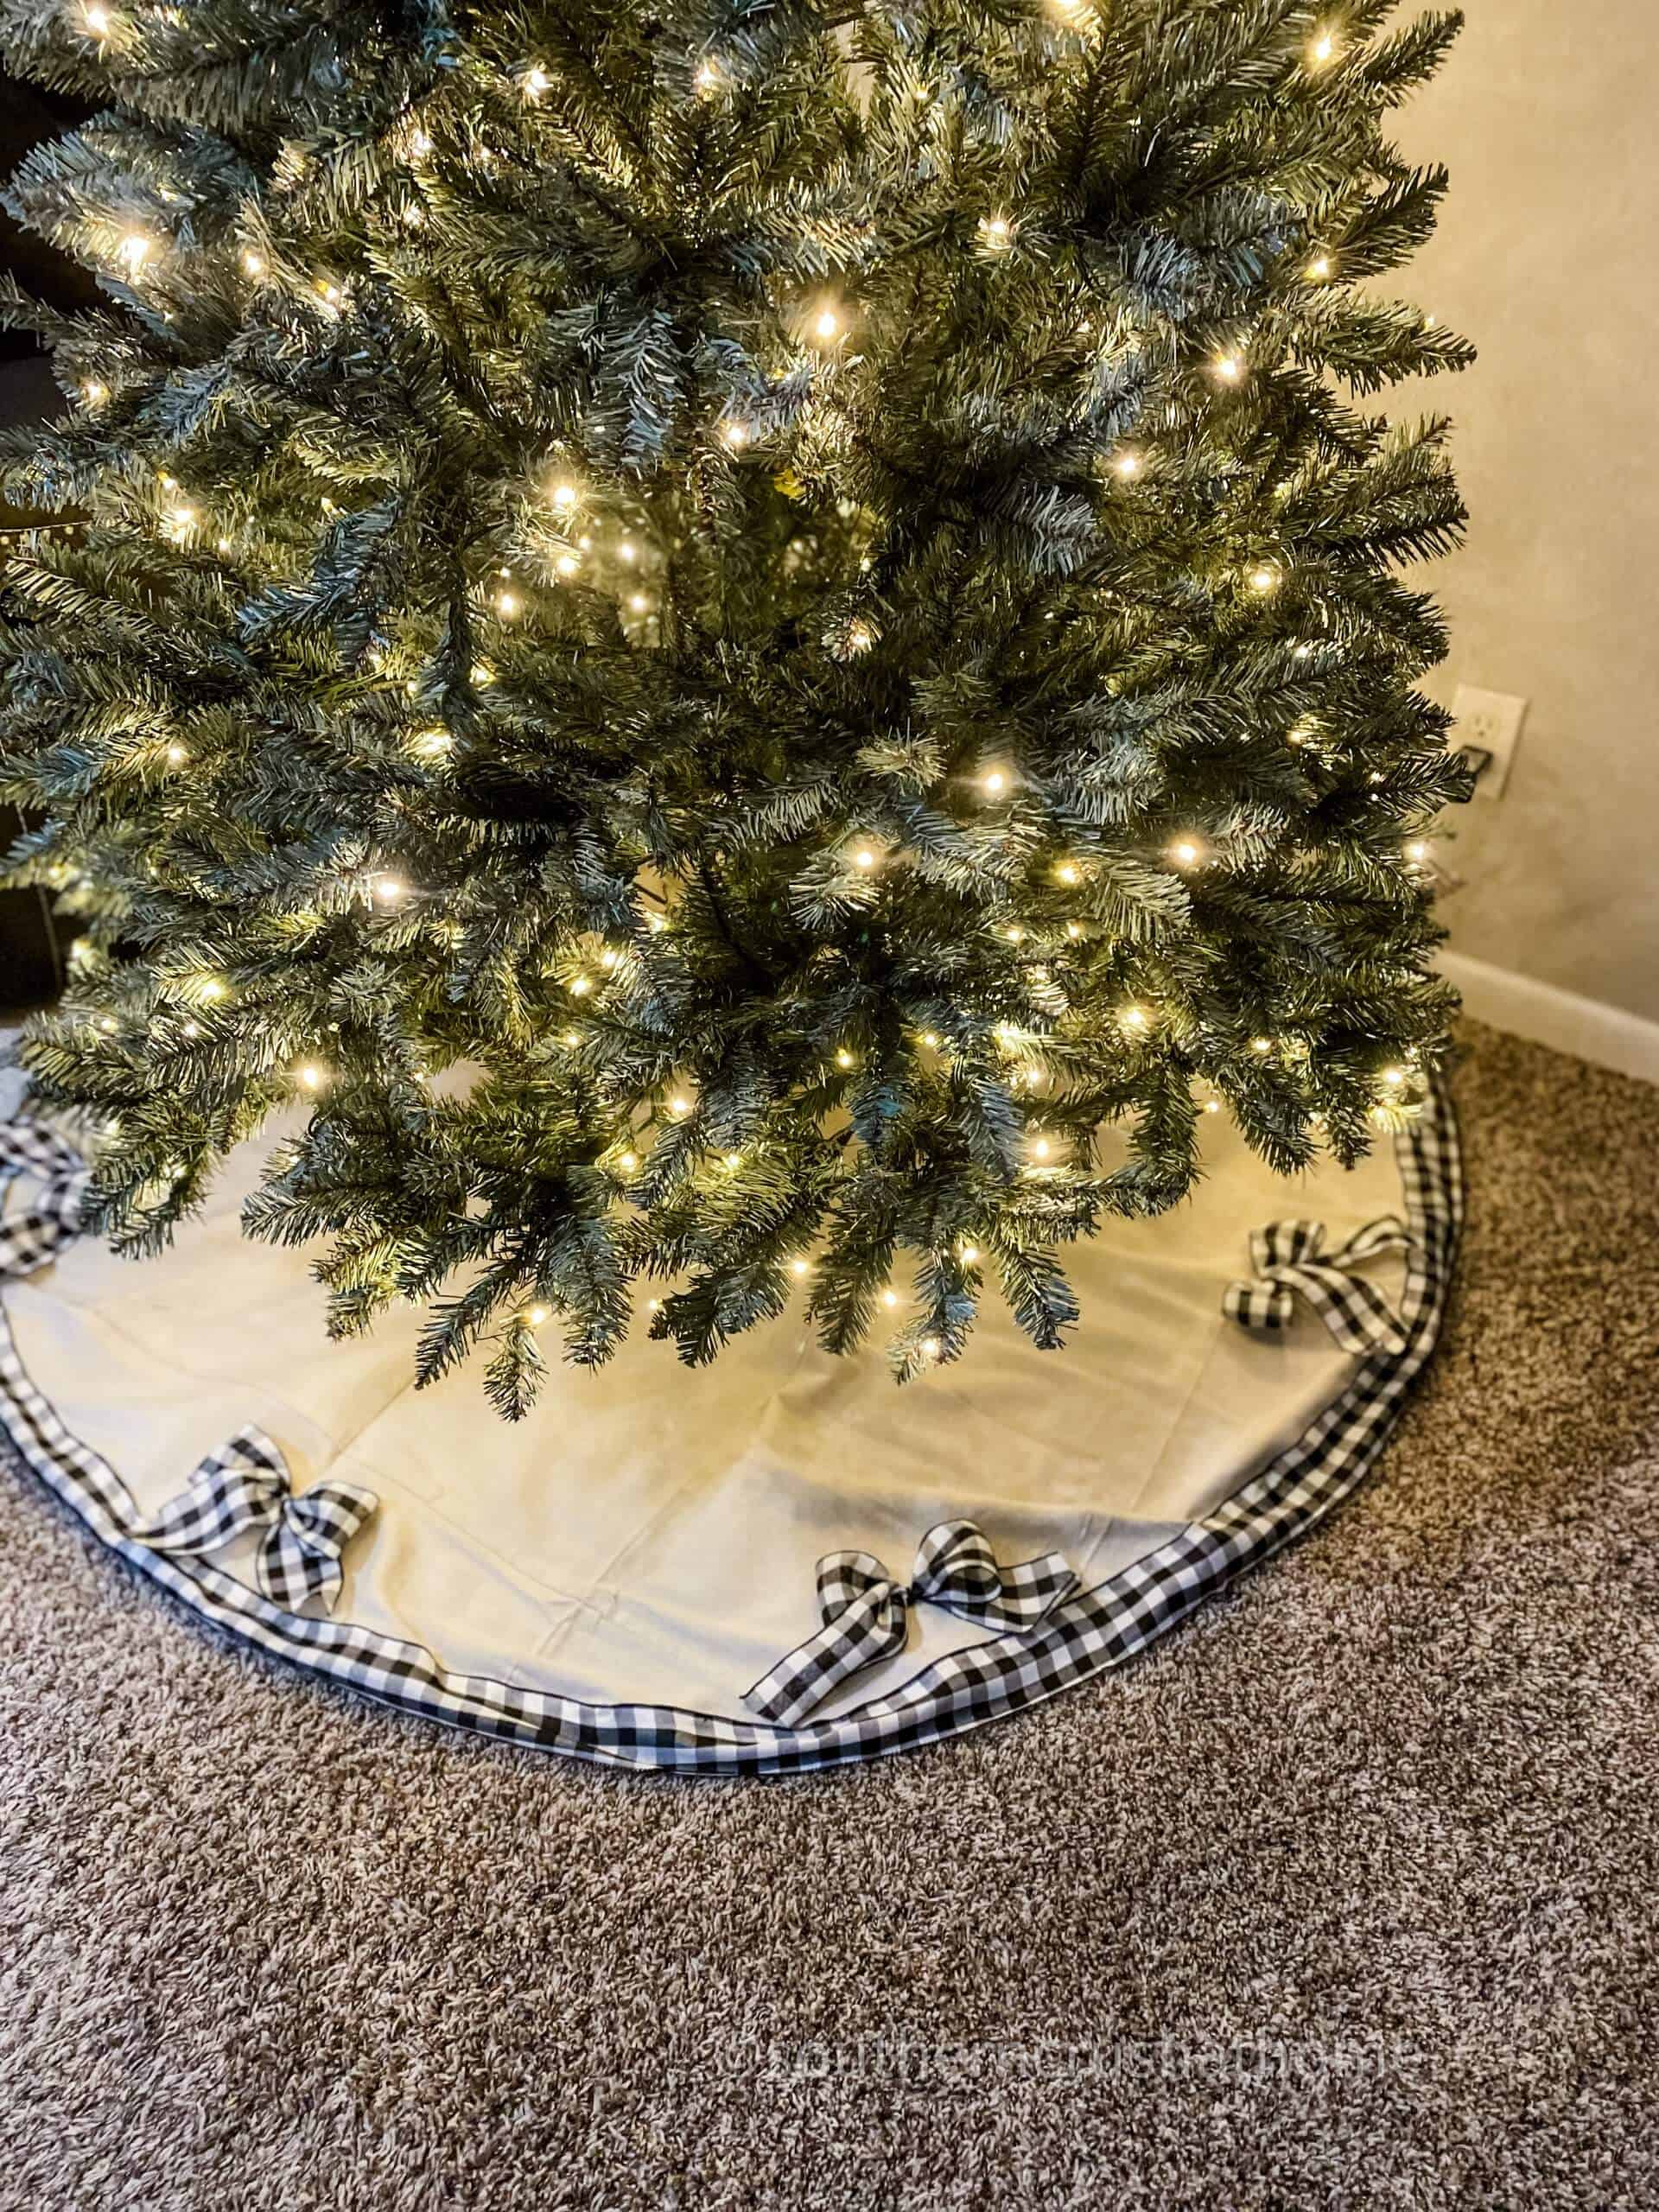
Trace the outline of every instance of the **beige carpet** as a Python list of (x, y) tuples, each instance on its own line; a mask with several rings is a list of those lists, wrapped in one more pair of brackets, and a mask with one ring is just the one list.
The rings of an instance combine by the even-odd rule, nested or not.
[(1653, 1481), (1659, 1425), (1659, 1093), (1474, 1028), (1459, 1083), (1472, 1192), (1464, 1281), (1438, 1363), (1372, 1485), (1325, 1530), (1132, 1669), (963, 1742), (859, 1771), (772, 1783), (692, 1783), (596, 1773), (405, 1724), (238, 1656), (104, 1557), (10, 1464), (0, 1467), (0, 2204), (8, 2212), (519, 2212), (671, 2207), (1014, 2212), (1020, 2208), (1586, 2207), (1659, 2205), (1659, 1617)]

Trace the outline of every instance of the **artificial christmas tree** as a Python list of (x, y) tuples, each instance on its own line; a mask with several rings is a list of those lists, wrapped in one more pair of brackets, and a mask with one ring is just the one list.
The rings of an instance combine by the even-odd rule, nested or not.
[(13, 551), (5, 570), (3, 793), (46, 817), (12, 855), (12, 880), (59, 886), (88, 926), (72, 991), (25, 1048), (40, 1097), (97, 1130), (90, 1225), (144, 1251), (199, 1205), (224, 1155), (297, 1098), (310, 1109), (245, 1206), (257, 1236), (326, 1245), (334, 1326), (350, 1332), (403, 1299), (433, 1302), (418, 1367), (435, 1377), (484, 1338), (495, 1402), (523, 1410), (556, 1324), (574, 1362), (608, 1358), (648, 1278), (653, 1330), (698, 1363), (805, 1287), (827, 1348), (890, 1326), (899, 1375), (955, 1360), (993, 1287), (1039, 1346), (1060, 1344), (1077, 1308), (1056, 1249), (1188, 1192), (1209, 1109), (1281, 1171), (1402, 1126), (1442, 1052), (1451, 995), (1433, 979), (1425, 830), (1468, 779), (1418, 681), (1444, 647), (1434, 607), (1391, 571), (1451, 544), (1463, 519), (1438, 421), (1393, 430), (1355, 401), (1468, 359), (1461, 340), (1373, 286), (1425, 238), (1445, 181), (1389, 150), (1386, 112), (1440, 60), (1456, 16), (1388, 29), (1394, 0), (1103, 0), (1101, 6), (601, 4), (360, 11), (213, 0), (79, 10), (3, 0), (12, 65), (110, 108), (13, 177), (13, 212), (98, 270), (111, 308), (74, 321), (9, 308), (52, 340), (70, 416), (13, 453), (18, 493), (88, 513), (85, 534)]

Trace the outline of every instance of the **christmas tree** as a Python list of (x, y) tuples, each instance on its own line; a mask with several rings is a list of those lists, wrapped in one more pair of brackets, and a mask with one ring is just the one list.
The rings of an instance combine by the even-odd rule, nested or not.
[(73, 989), (25, 1045), (38, 1094), (94, 1135), (90, 1225), (137, 1253), (162, 1244), (232, 1147), (298, 1104), (246, 1217), (253, 1235), (321, 1245), (333, 1328), (355, 1332), (397, 1299), (429, 1302), (424, 1378), (486, 1344), (492, 1398), (522, 1411), (550, 1352), (602, 1363), (641, 1306), (690, 1363), (802, 1296), (830, 1351), (888, 1328), (899, 1376), (957, 1357), (988, 1291), (1046, 1348), (1077, 1316), (1058, 1250), (1111, 1214), (1155, 1215), (1192, 1187), (1206, 1111), (1226, 1113), (1276, 1168), (1356, 1156), (1408, 1112), (1442, 1051), (1452, 995), (1437, 980), (1425, 829), (1469, 780), (1418, 680), (1446, 647), (1435, 607), (1395, 572), (1454, 543), (1463, 519), (1439, 418), (1395, 428), (1363, 403), (1395, 380), (1462, 366), (1467, 346), (1376, 283), (1429, 233), (1446, 175), (1405, 164), (1385, 137), (1389, 111), (1439, 64), (1459, 18), (1301, 0), (571, 0), (352, 10), (311, 0), (182, 0), (130, 7), (2, 0), (11, 65), (102, 107), (11, 178), (11, 213), (97, 271), (108, 309), (73, 320), (5, 302), (53, 346), (67, 415), (10, 448), (11, 495), (72, 518), (15, 547), (4, 571), (0, 790), (34, 814), (10, 880), (51, 884), (85, 918)]

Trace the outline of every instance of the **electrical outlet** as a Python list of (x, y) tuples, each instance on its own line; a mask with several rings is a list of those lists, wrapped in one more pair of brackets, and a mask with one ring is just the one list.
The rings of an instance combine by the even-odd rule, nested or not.
[(1527, 699), (1459, 683), (1452, 703), (1456, 728), (1451, 733), (1454, 745), (1489, 757), (1473, 791), (1475, 800), (1496, 800), (1503, 797), (1529, 705)]

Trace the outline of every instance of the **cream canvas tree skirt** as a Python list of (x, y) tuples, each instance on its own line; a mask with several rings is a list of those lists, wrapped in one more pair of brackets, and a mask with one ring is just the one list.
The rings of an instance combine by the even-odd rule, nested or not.
[[(537, 1412), (516, 1427), (497, 1421), (470, 1371), (417, 1395), (410, 1381), (419, 1316), (413, 1309), (350, 1344), (329, 1344), (305, 1255), (242, 1239), (237, 1214), (269, 1144), (233, 1156), (206, 1212), (160, 1261), (131, 1263), (83, 1236), (4, 1286), (0, 1417), (29, 1465), (100, 1537), (207, 1618), (265, 1651), (432, 1718), (607, 1762), (735, 1772), (820, 1766), (929, 1741), (1016, 1709), (1131, 1655), (1195, 1604), (1311, 1525), (1361, 1479), (1434, 1342), (1460, 1213), (1456, 1135), (1448, 1103), (1433, 1098), (1420, 1122), (1351, 1175), (1331, 1166), (1289, 1185), (1272, 1176), (1217, 1116), (1206, 1179), (1190, 1205), (1155, 1223), (1117, 1223), (1066, 1257), (1084, 1315), (1065, 1354), (1037, 1354), (991, 1297), (965, 1358), (899, 1390), (877, 1350), (841, 1361), (820, 1352), (794, 1312), (693, 1372), (640, 1332), (599, 1375), (556, 1366)], [(197, 1465), (251, 1423), (281, 1458), (251, 1473), (276, 1498), (285, 1460), (292, 1491), (329, 1535), (327, 1483), (374, 1499), (335, 1525), (341, 1582), (332, 1613), (292, 1580), (263, 1595), (255, 1570), (263, 1528), (195, 1550), (157, 1548), (158, 1516), (186, 1491)], [(1326, 1276), (1324, 1303), (1346, 1306), (1356, 1279), (1372, 1286), (1398, 1325), (1393, 1344), (1360, 1356), (1340, 1349), (1313, 1295), (1295, 1292), (1291, 1326), (1258, 1333), (1223, 1313), (1227, 1285), (1251, 1274), (1250, 1233), (1288, 1217), (1324, 1224), (1326, 1253), (1387, 1215), (1404, 1218), (1410, 1248), (1351, 1260)], [(870, 1554), (877, 1590), (839, 1624), (893, 1646), (813, 1703), (809, 1653), (804, 1715), (789, 1726), (756, 1719), (743, 1694), (820, 1628), (817, 1562), (842, 1549)], [(1010, 1627), (1013, 1603), (949, 1609), (950, 1588), (905, 1592), (928, 1531), (960, 1520), (976, 1524), (1002, 1570), (1055, 1553), (1077, 1586)], [(12, 1176), (6, 1217), (17, 1223), (42, 1188), (34, 1168)], [(290, 1567), (311, 1557), (303, 1513), (283, 1539)]]

